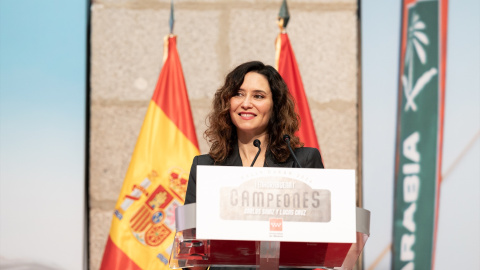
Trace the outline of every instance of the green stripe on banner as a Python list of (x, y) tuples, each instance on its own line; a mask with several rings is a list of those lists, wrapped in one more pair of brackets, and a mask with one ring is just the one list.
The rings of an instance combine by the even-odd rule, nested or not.
[(403, 19), (399, 92), (395, 177), (395, 197), (393, 231), (393, 250), (392, 269), (433, 269), (433, 260), (437, 209), (436, 204), (438, 193), (439, 175), (436, 174), (440, 156), (439, 147), (440, 143), (439, 136), (442, 118), (441, 110), (443, 109), (440, 82), (442, 78), (440, 64), (440, 6), (438, 1), (404, 1), (403, 8)]

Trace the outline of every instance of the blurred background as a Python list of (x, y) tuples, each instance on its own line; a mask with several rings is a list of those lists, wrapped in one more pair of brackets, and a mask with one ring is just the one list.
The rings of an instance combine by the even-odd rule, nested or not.
[[(49, 269), (98, 269), (107, 237), (112, 213), (145, 112), (161, 68), (164, 36), (168, 34), (170, 0), (146, 1), (124, 0), (120, 1), (0, 0), (0, 268), (24, 263), (35, 269), (42, 265)], [(291, 19), (287, 29), (301, 72), (326, 167), (355, 169), (359, 172), (358, 179), (363, 181), (363, 207), (371, 211), (371, 235), (365, 249), (364, 269), (389, 269), (391, 257), (388, 251), (392, 233), (394, 158), (398, 84), (401, 2), (374, 0), (325, 0), (311, 1), (293, 0), (289, 2)], [(473, 0), (449, 2), (445, 122), (442, 171), (445, 178), (441, 187), (436, 269), (468, 268), (480, 270), (480, 196), (480, 16), (480, 2)], [(175, 31), (201, 150), (205, 154), (209, 148), (202, 136), (211, 98), (228, 71), (239, 63), (255, 59), (274, 65), (275, 54), (274, 41), (278, 32), (276, 20), (281, 1), (225, 1), (185, 1), (176, 1)]]

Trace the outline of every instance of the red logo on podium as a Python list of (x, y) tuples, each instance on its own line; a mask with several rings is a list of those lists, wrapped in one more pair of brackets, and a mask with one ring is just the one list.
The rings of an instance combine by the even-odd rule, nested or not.
[(283, 219), (279, 218), (281, 219), (273, 218), (271, 218), (269, 219), (270, 223), (270, 231), (283, 231)]

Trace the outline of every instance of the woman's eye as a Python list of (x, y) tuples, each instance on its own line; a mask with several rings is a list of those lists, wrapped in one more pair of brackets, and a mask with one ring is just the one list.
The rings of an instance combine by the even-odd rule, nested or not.
[(254, 95), (254, 98), (258, 99), (262, 99), (265, 97), (262, 95)]

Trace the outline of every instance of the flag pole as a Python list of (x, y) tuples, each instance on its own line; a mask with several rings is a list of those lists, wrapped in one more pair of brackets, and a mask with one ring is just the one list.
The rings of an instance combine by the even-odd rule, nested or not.
[(166, 61), (169, 53), (169, 38), (175, 36), (173, 33), (175, 19), (174, 16), (174, 5), (173, 0), (171, 0), (170, 12), (169, 21), (169, 34), (164, 37), (163, 64)]
[(275, 66), (278, 71), (279, 69), (279, 62), (281, 47), (281, 34), (285, 34), (286, 32), (286, 27), (289, 21), (290, 17), (286, 0), (283, 0), (282, 5), (279, 12), (277, 22), (278, 25), (280, 30), (279, 34), (277, 36), (275, 43), (276, 50), (275, 59)]

